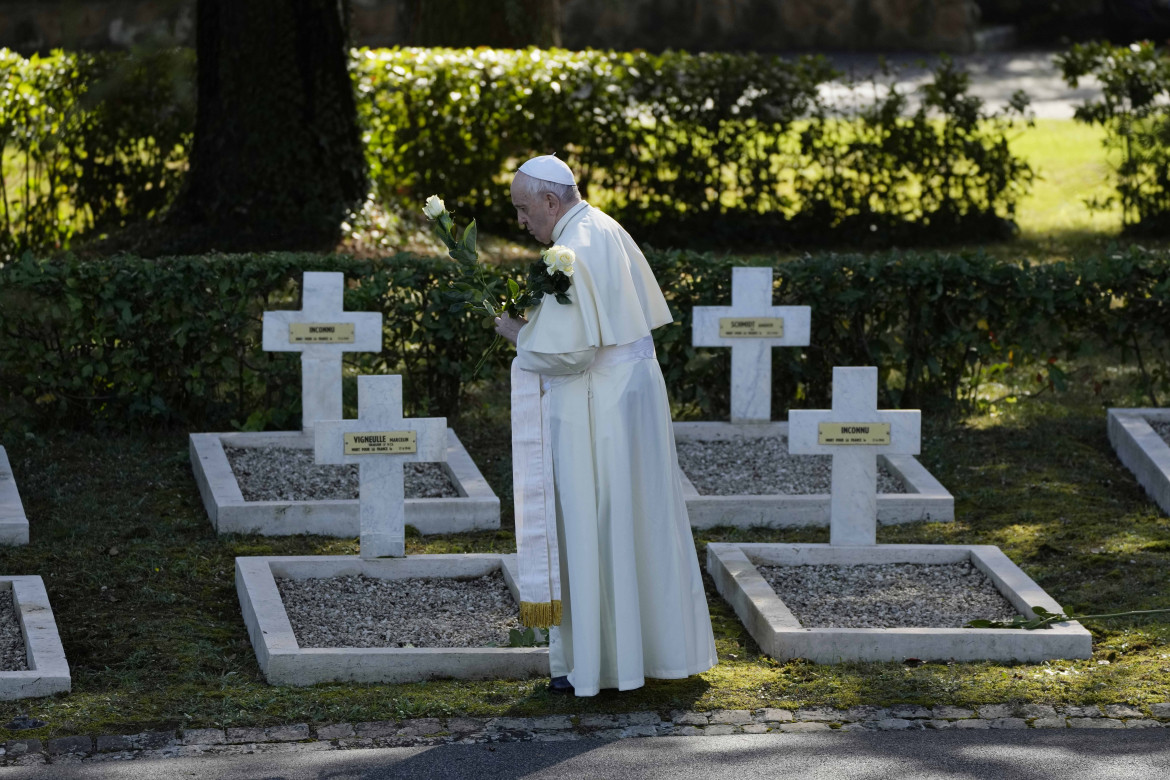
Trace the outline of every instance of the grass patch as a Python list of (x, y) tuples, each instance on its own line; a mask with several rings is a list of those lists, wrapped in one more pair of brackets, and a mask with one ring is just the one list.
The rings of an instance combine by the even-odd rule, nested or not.
[[(357, 540), (214, 535), (195, 488), (182, 432), (139, 436), (60, 433), (5, 441), (32, 526), (29, 547), (0, 549), (0, 572), (43, 575), (74, 676), (72, 694), (0, 704), (0, 724), (23, 712), (49, 722), (30, 736), (47, 737), (79, 733), (126, 733), (159, 728), (343, 722), (445, 715), (497, 716), (649, 710), (914, 704), (967, 706), (992, 702), (1139, 704), (1165, 701), (1170, 687), (1170, 620), (1165, 616), (1091, 623), (1095, 651), (1093, 660), (1036, 664), (941, 663), (909, 668), (897, 663), (824, 666), (798, 661), (780, 663), (764, 656), (708, 582), (708, 597), (721, 661), (715, 669), (685, 681), (654, 681), (641, 690), (582, 699), (551, 696), (542, 681), (433, 682), (404, 685), (325, 684), (307, 688), (270, 687), (263, 681), (245, 631), (234, 587), (233, 558), (238, 555), (353, 554)], [(1090, 379), (1063, 394), (1006, 406), (995, 413), (953, 422), (927, 421), (922, 460), (956, 495), (956, 522), (882, 527), (879, 542), (996, 543), (1068, 610), (1091, 612), (1170, 607), (1170, 524), (1117, 460), (1105, 436), (1104, 406), (1128, 404), (1129, 392), (1115, 382), (1096, 396)], [(503, 388), (483, 387), (455, 428), (507, 508), (511, 499)], [(512, 551), (515, 539), (508, 527), (498, 531), (407, 539), (410, 553)], [(827, 530), (724, 529), (696, 532), (700, 556), (709, 541), (826, 541)], [(1103, 369), (1083, 366), (1077, 376)]]
[(1022, 238), (1029, 241), (1042, 241), (1065, 237), (1094, 238), (1103, 233), (1115, 235), (1121, 230), (1121, 211), (1118, 207), (1106, 212), (1092, 212), (1085, 206), (1086, 199), (1108, 197), (1112, 192), (1112, 169), (1103, 144), (1105, 133), (1102, 128), (1078, 123), (1072, 120), (1038, 119), (1034, 128), (1023, 129), (1010, 143), (1012, 151), (1029, 162), (1037, 172), (1038, 178), (1028, 196), (1021, 200), (1017, 211)]

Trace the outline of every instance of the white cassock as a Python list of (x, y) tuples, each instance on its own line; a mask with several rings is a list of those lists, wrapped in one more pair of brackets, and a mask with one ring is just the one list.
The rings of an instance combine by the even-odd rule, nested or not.
[(682, 678), (713, 668), (717, 660), (707, 604), (680, 482), (666, 387), (654, 351), (650, 330), (673, 321), (667, 304), (642, 252), (617, 222), (583, 201), (560, 219), (552, 232), (553, 244), (571, 248), (576, 257), (567, 306), (546, 295), (518, 336), (517, 363), (525, 370), (540, 373), (549, 409), (561, 575), (562, 623), (550, 631), (551, 676), (567, 675), (578, 696), (592, 696), (603, 688), (631, 689), (643, 686), (645, 678)]

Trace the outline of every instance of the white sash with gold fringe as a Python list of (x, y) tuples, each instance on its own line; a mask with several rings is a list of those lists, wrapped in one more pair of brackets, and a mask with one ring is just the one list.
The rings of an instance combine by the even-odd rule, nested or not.
[(549, 411), (547, 401), (542, 398), (540, 375), (520, 368), (515, 359), (511, 368), (512, 394), (511, 398), (513, 478), (520, 600), (520, 620), (525, 626), (546, 628), (561, 623), (561, 589), (552, 460), (549, 433)]

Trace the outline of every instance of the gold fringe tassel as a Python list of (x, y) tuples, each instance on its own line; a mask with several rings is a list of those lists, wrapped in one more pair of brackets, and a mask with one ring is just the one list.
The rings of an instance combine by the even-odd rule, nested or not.
[(521, 602), (519, 619), (522, 624), (529, 627), (547, 628), (561, 623), (562, 617), (562, 603), (559, 599), (549, 602)]

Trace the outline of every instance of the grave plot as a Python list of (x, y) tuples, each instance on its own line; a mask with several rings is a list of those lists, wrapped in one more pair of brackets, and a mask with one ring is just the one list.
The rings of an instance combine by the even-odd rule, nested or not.
[(24, 545), (29, 543), (29, 525), (5, 448), (0, 445), (0, 544), (9, 545)]
[(236, 559), (236, 583), (243, 613), (260, 667), (271, 684), (308, 685), (326, 681), (401, 682), (446, 677), (467, 679), (518, 678), (549, 674), (546, 648), (505, 648), (509, 625), (518, 627), (519, 601), (514, 555), (430, 555), (403, 557), (406, 512), (404, 466), (443, 457), (446, 424), (442, 418), (402, 419), (400, 376), (363, 376), (358, 379), (359, 417), (355, 420), (319, 422), (314, 435), (318, 462), (360, 464), (360, 556), (244, 557)]
[[(303, 419), (301, 432), (249, 433), (191, 433), (189, 447), (193, 470), (208, 516), (218, 533), (257, 533), (265, 535), (316, 534), (351, 538), (358, 534), (359, 506), (356, 496), (356, 476), (344, 470), (318, 466), (313, 462), (314, 428), (320, 422), (342, 419), (342, 357), (344, 352), (381, 350), (382, 314), (345, 311), (343, 307), (344, 274), (306, 272), (303, 281), (303, 309), (294, 311), (273, 311), (264, 313), (263, 344), (265, 351), (300, 351), (302, 365)], [(431, 483), (430, 490), (414, 492), (407, 502), (407, 522), (426, 535), (499, 528), (499, 501), (453, 431), (448, 430), (445, 462), (424, 464), (420, 475), (411, 474), (411, 482)], [(251, 464), (237, 474), (228, 455)]]
[[(365, 560), (348, 556), (236, 558), (236, 583), (247, 627), (261, 668), (268, 682), (275, 685), (308, 685), (331, 681), (376, 682), (408, 682), (436, 678), (483, 679), (500, 678), (517, 679), (549, 675), (547, 647), (506, 647), (509, 623), (503, 622), (494, 641), (506, 646), (486, 646), (494, 640), (482, 637), (482, 617), (477, 615), (481, 635), (469, 638), (481, 646), (409, 646), (410, 629), (377, 637), (390, 646), (337, 647), (314, 647), (300, 644), (277, 580), (303, 582), (312, 578), (326, 581), (362, 577), (390, 583), (396, 580), (454, 580), (468, 583), (501, 575), (508, 589), (514, 615), (519, 616), (514, 555), (469, 554), (465, 555), (424, 555), (395, 559)], [(433, 608), (457, 611), (459, 602), (445, 604), (435, 597)]]
[[(212, 433), (190, 434), (189, 446), (193, 471), (210, 521), (218, 533), (256, 533), (264, 535), (286, 535), (306, 533), (349, 538), (359, 534), (359, 500), (354, 498), (310, 498), (302, 492), (299, 498), (249, 500), (229, 460), (228, 451), (234, 448), (264, 450), (279, 461), (282, 450), (308, 461), (313, 461), (313, 436), (297, 432), (265, 433)], [(423, 478), (427, 483), (446, 485), (444, 497), (406, 497), (406, 522), (425, 534), (451, 533), (499, 528), (500, 502), (453, 431), (448, 428), (445, 462), (424, 464), (430, 473)], [(335, 485), (342, 478), (334, 475), (321, 490), (330, 494), (352, 489), (352, 485)], [(343, 468), (319, 466), (312, 470), (340, 472)], [(300, 492), (312, 488), (302, 483)]]
[[(976, 545), (897, 545), (859, 546), (710, 543), (707, 548), (707, 567), (721, 595), (732, 605), (741, 621), (766, 654), (776, 659), (805, 658), (818, 663), (857, 661), (951, 660), (962, 661), (989, 660), (1031, 662), (1061, 658), (1091, 658), (1091, 635), (1075, 620), (1036, 631), (961, 628), (968, 618), (981, 617), (996, 619), (996, 614), (980, 614), (961, 620), (962, 593), (940, 594), (934, 601), (954, 601), (958, 603), (949, 614), (939, 615), (937, 604), (932, 611), (907, 609), (904, 622), (946, 622), (950, 625), (919, 625), (912, 627), (852, 627), (831, 617), (807, 617), (802, 621), (761, 574), (761, 567), (828, 567), (885, 566), (908, 563), (916, 567), (972, 566), (987, 578), (1018, 614), (1032, 615), (1032, 605), (1060, 613), (1061, 607), (996, 547)], [(870, 592), (856, 594), (870, 610), (877, 610), (881, 602)]]
[(42, 578), (38, 576), (0, 576), (0, 701), (46, 696), (71, 690), (71, 681), (69, 668)]
[(1170, 513), (1170, 446), (1167, 442), (1170, 435), (1170, 409), (1156, 408), (1111, 408), (1107, 414), (1107, 426), (1109, 439), (1120, 460), (1136, 477), (1145, 490), (1164, 512)]
[[(727, 525), (738, 527), (765, 526), (823, 526), (829, 524), (829, 470), (820, 458), (786, 454), (789, 424), (771, 421), (771, 349), (786, 346), (806, 346), (810, 343), (811, 311), (807, 306), (784, 307), (772, 306), (772, 271), (768, 268), (733, 268), (731, 306), (694, 308), (692, 343), (698, 347), (726, 347), (731, 349), (731, 422), (675, 422), (674, 430), (679, 452), (683, 490), (693, 528)], [(878, 499), (878, 519), (883, 523), (954, 520), (954, 498), (911, 454), (883, 453), (879, 462), (884, 488)]]
[[(787, 527), (828, 525), (830, 513), (829, 471), (817, 456), (783, 454), (774, 460), (756, 457), (757, 451), (787, 450), (789, 423), (777, 422), (744, 425), (716, 422), (675, 422), (674, 430), (679, 452), (683, 491), (692, 528), (708, 528), (721, 525), (746, 528), (753, 526)], [(891, 453), (879, 455), (878, 461), (883, 489), (876, 497), (879, 523), (894, 524), (923, 521), (948, 522), (954, 519), (954, 497), (913, 455)], [(758, 493), (721, 493), (716, 492), (750, 483)], [(706, 465), (690, 466), (698, 481), (688, 475), (688, 454), (696, 452), (694, 460), (706, 460)], [(720, 466), (730, 460), (720, 479)], [(781, 473), (782, 469), (797, 472), (792, 476)], [(751, 459), (751, 463), (734, 463)], [(799, 493), (795, 489), (814, 491)]]
[(919, 447), (920, 420), (918, 411), (876, 411), (877, 373), (875, 368), (835, 368), (834, 373), (834, 409), (791, 411), (791, 452), (831, 455), (830, 544), (708, 544), (707, 567), (722, 597), (730, 603), (749, 632), (767, 654), (778, 659), (805, 658), (822, 663), (854, 661), (953, 660), (1037, 661), (1058, 658), (1090, 658), (1091, 635), (1073, 620), (1035, 631), (962, 628), (972, 618), (1009, 619), (1014, 614), (1033, 615), (1032, 606), (1062, 613), (1062, 608), (996, 547), (980, 545), (876, 545), (877, 509), (877, 462), (881, 455), (916, 453)]

